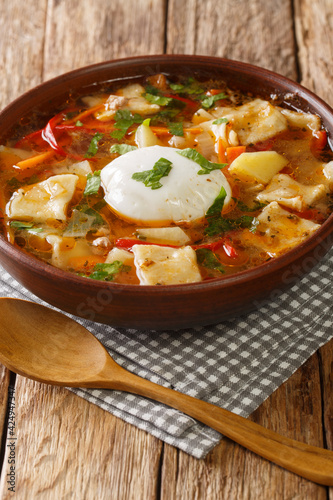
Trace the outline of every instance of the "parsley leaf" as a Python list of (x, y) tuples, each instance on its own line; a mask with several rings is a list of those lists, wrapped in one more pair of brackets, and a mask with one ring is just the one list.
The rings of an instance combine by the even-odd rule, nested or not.
[(170, 84), (170, 88), (174, 91), (180, 93), (191, 95), (192, 94), (201, 94), (204, 90), (200, 85), (200, 83), (196, 81), (193, 77), (189, 77), (186, 83), (182, 84)]
[(205, 234), (212, 236), (220, 234), (229, 231), (242, 228), (248, 228), (253, 234), (256, 230), (259, 221), (254, 217), (244, 215), (237, 219), (227, 219), (220, 216), (214, 216), (207, 218), (208, 224), (205, 230)]
[(18, 230), (26, 230), (31, 233), (38, 233), (43, 231), (43, 228), (34, 227), (34, 224), (32, 223), (25, 222), (16, 220), (12, 220), (11, 222), (10, 220), (10, 226), (15, 229)]
[(115, 130), (112, 131), (110, 135), (113, 138), (120, 140), (125, 136), (128, 130), (132, 125), (136, 124), (140, 124), (143, 122), (144, 118), (137, 113), (133, 115), (130, 111), (125, 109), (126, 110), (117, 110), (115, 117)]
[(249, 207), (241, 201), (235, 198), (232, 199), (237, 203), (237, 207), (243, 212), (254, 212), (263, 208), (268, 204), (266, 203), (262, 203), (255, 200), (254, 202), (255, 204), (253, 207)]
[(126, 144), (113, 144), (110, 149), (110, 153), (117, 153), (121, 155), (125, 154), (131, 151), (138, 149), (136, 146), (134, 146)]
[(75, 124), (77, 127), (82, 127), (83, 125), (83, 123), (79, 120), (77, 120)]
[(209, 96), (202, 96), (202, 100), (201, 105), (206, 109), (208, 109), (212, 107), (215, 102), (221, 99), (224, 99), (229, 97), (224, 93), (220, 93), (215, 95)]
[(200, 175), (208, 174), (213, 170), (221, 169), (225, 167), (227, 164), (214, 163), (207, 160), (207, 159), (194, 149), (190, 148), (186, 148), (186, 149), (179, 151), (177, 151), (177, 153), (199, 164), (202, 168), (197, 173)]
[(173, 99), (171, 97), (167, 97), (158, 95), (156, 95), (149, 93), (145, 93), (144, 96), (147, 101), (153, 104), (156, 104), (161, 106), (165, 106), (169, 104)]
[(162, 177), (167, 176), (171, 170), (172, 166), (172, 162), (164, 158), (160, 158), (154, 165), (153, 169), (141, 172), (134, 173), (132, 176), (132, 179), (144, 183), (146, 187), (150, 187), (153, 190), (160, 188), (163, 185), (159, 182)]
[(225, 199), (227, 195), (225, 188), (222, 185), (220, 192), (216, 198), (213, 203), (208, 209), (206, 213), (206, 216), (220, 215), (224, 204)]
[(225, 124), (229, 123), (229, 120), (227, 118), (221, 117), (223, 118), (219, 118), (213, 121), (212, 124), (214, 124), (218, 125), (223, 123), (227, 123)]
[(100, 175), (101, 171), (99, 170), (100, 171), (95, 171), (92, 175), (90, 172), (87, 176), (87, 180), (85, 189), (83, 195), (86, 196), (97, 194), (101, 184), (101, 180)]
[(223, 274), (225, 272), (223, 267), (215, 253), (211, 250), (206, 248), (200, 248), (196, 250), (197, 259), (199, 264), (204, 267), (211, 269), (217, 270), (221, 273)]
[(169, 132), (173, 135), (184, 137), (184, 131), (183, 122), (169, 122), (168, 126), (169, 130)]
[(126, 266), (120, 261), (115, 261), (111, 263), (99, 263), (94, 266), (92, 274), (89, 275), (89, 278), (97, 280), (110, 281), (114, 279), (115, 275), (121, 272), (128, 272), (131, 268), (131, 266)]
[(97, 132), (92, 139), (87, 152), (85, 155), (85, 158), (90, 158), (94, 156), (97, 153), (98, 149), (98, 145), (99, 141), (103, 138), (103, 134), (98, 132)]

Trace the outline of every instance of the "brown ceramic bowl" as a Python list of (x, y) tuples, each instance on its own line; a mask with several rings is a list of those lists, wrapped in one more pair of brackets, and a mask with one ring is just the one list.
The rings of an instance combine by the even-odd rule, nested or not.
[[(144, 329), (175, 329), (216, 323), (252, 310), (264, 302), (271, 300), (311, 269), (325, 254), (332, 244), (333, 214), (314, 235), (284, 255), (256, 268), (228, 277), (205, 282), (182, 285), (156, 286), (123, 285), (114, 283), (100, 282), (76, 276), (51, 266), (24, 253), (0, 236), (0, 261), (6, 270), (25, 287), (47, 302), (63, 310), (88, 319), (117, 326)], [(73, 71), (46, 82), (31, 90), (16, 100), (0, 113), (0, 144), (17, 121), (36, 108), (53, 108), (70, 91), (75, 91), (98, 83), (125, 77), (152, 75), (157, 73), (194, 75), (204, 78), (216, 77), (224, 79), (231, 87), (268, 98), (273, 94), (281, 95), (287, 93), (294, 93), (294, 103), (299, 109), (319, 114), (330, 138), (333, 138), (333, 110), (319, 98), (293, 81), (264, 69), (240, 62), (204, 56), (163, 55), (132, 58), (101, 63)]]

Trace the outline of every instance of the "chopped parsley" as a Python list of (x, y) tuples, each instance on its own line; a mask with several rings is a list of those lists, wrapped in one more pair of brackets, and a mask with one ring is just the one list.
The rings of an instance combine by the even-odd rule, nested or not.
[(123, 264), (123, 262), (117, 260), (112, 263), (99, 263), (94, 266), (93, 271), (88, 277), (92, 279), (106, 281), (113, 281), (115, 275), (121, 272), (128, 272), (131, 268), (131, 266), (127, 266)]
[(225, 199), (227, 195), (225, 188), (222, 185), (220, 192), (216, 198), (213, 203), (208, 209), (205, 216), (209, 216), (220, 215), (224, 204)]
[(127, 132), (130, 127), (135, 124), (141, 124), (145, 119), (137, 113), (133, 115), (129, 110), (123, 109), (125, 110), (117, 110), (115, 117), (115, 125), (114, 123), (115, 129), (110, 134), (112, 138), (119, 140), (123, 139)]
[(211, 250), (206, 248), (200, 248), (196, 250), (197, 259), (199, 264), (204, 267), (211, 269), (218, 270), (222, 275), (225, 271), (223, 267), (215, 253)]
[(237, 203), (237, 207), (243, 212), (254, 212), (263, 208), (267, 205), (266, 203), (262, 203), (255, 200), (254, 203), (256, 204), (252, 207), (249, 207), (241, 201), (235, 198), (232, 199)]
[(226, 124), (230, 122), (229, 121), (227, 118), (223, 117), (221, 118), (219, 118), (213, 121), (212, 124), (217, 125), (221, 124), (226, 123)]
[(33, 223), (30, 223), (16, 220), (12, 220), (11, 222), (10, 220), (10, 227), (11, 227), (17, 230), (26, 230), (31, 233), (38, 233), (43, 231), (43, 228), (36, 227), (35, 228)]
[(85, 158), (90, 158), (96, 155), (98, 148), (99, 141), (103, 138), (103, 134), (98, 132), (97, 132), (92, 139), (87, 152), (85, 155)]
[(121, 155), (125, 154), (131, 151), (138, 149), (136, 146), (134, 146), (126, 144), (113, 144), (110, 149), (110, 153), (117, 153)]
[(169, 132), (173, 135), (180, 136), (184, 136), (184, 131), (183, 122), (169, 122), (168, 124)]
[(75, 124), (77, 127), (82, 127), (83, 125), (83, 123), (79, 120), (77, 120)]
[(224, 168), (228, 164), (214, 163), (207, 160), (207, 159), (194, 149), (190, 148), (185, 149), (177, 152), (179, 154), (197, 163), (202, 167), (197, 173), (200, 175), (209, 174), (211, 171)]
[(209, 236), (213, 236), (217, 235), (233, 230), (243, 228), (248, 228), (251, 232), (255, 232), (259, 221), (254, 217), (244, 215), (237, 219), (227, 219), (221, 216), (213, 216), (207, 218), (208, 224), (205, 230), (205, 234)]
[(194, 94), (201, 94), (205, 91), (204, 90), (200, 84), (200, 83), (196, 81), (193, 77), (189, 77), (186, 83), (182, 84), (172, 83), (170, 84), (170, 88), (174, 91), (178, 93), (191, 95)]
[(150, 187), (153, 190), (158, 189), (163, 186), (160, 182), (160, 178), (167, 176), (171, 170), (172, 166), (172, 162), (164, 158), (160, 158), (154, 165), (153, 169), (141, 172), (137, 172), (132, 175), (132, 179), (137, 180), (135, 181), (143, 182), (146, 187)]
[(100, 175), (101, 171), (99, 170), (100, 171), (95, 171), (92, 175), (90, 172), (87, 176), (87, 180), (85, 189), (83, 195), (86, 196), (97, 194), (101, 184), (101, 180)]
[(153, 104), (156, 104), (161, 106), (165, 106), (171, 103), (173, 99), (171, 97), (167, 97), (159, 95), (155, 95), (150, 93), (145, 93), (144, 96), (147, 101)]
[(215, 95), (209, 96), (202, 96), (202, 98), (201, 105), (206, 109), (208, 109), (212, 107), (216, 101), (228, 98), (228, 96), (224, 93), (220, 93)]

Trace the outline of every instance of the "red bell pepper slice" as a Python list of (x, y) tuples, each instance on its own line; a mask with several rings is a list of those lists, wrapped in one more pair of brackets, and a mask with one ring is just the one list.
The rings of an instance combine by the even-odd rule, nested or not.
[(223, 248), (227, 256), (233, 259), (235, 259), (239, 257), (239, 256), (236, 250), (233, 246), (226, 242), (223, 244)]
[(214, 252), (218, 250), (220, 247), (224, 245), (225, 241), (225, 239), (224, 238), (217, 241), (210, 243), (195, 245), (191, 245), (194, 250), (200, 249), (203, 248), (211, 250)]
[(321, 130), (313, 133), (313, 135), (311, 139), (311, 150), (320, 151), (324, 149), (326, 147), (327, 143), (327, 133), (325, 130)]
[(175, 248), (180, 248), (180, 246), (155, 243), (153, 243), (148, 241), (131, 238), (120, 238), (115, 241), (115, 247), (122, 248), (126, 250), (131, 251), (133, 246), (137, 244), (142, 245), (150, 245), (166, 247)]
[(59, 145), (55, 136), (54, 131), (55, 126), (63, 119), (63, 113), (60, 113), (51, 118), (47, 124), (42, 130), (41, 135), (43, 139), (47, 142), (56, 153), (62, 156), (67, 156), (67, 154), (65, 150), (60, 146)]
[(185, 103), (188, 105), (195, 107), (197, 107), (198, 103), (188, 98), (185, 98), (171, 94), (164, 94), (164, 97), (171, 98)]

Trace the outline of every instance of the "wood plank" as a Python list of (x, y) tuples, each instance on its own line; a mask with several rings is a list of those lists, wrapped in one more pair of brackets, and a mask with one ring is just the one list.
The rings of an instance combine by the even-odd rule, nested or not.
[(6, 438), (5, 430), (6, 426), (5, 425), (7, 421), (7, 411), (8, 395), (8, 391), (10, 380), (10, 372), (2, 365), (0, 365), (0, 450), (4, 446)]
[(29, 0), (29, 2), (23, 2), (19, 0), (12, 0), (9, 2), (1, 1), (0, 32), (3, 34), (0, 46), (0, 65), (1, 69), (0, 88), (0, 109), (24, 92), (40, 83), (42, 76), (42, 69), (44, 38), (44, 31), (47, 0)]
[[(251, 62), (296, 79), (298, 73), (296, 60), (291, 3), (286, 1), (279, 4), (279, 9), (274, 8), (273, 2), (260, 0), (245, 3), (228, 0), (218, 4), (212, 1), (200, 2), (193, 0), (169, 0), (167, 52), (206, 54)], [(190, 499), (194, 498), (263, 499), (297, 498), (302, 499), (315, 498), (322, 499), (326, 498), (326, 489), (302, 479), (264, 460), (225, 439), (221, 444), (210, 453), (204, 461), (196, 461), (180, 451), (178, 459), (175, 451), (169, 447), (165, 447), (161, 481), (162, 485), (162, 499), (175, 498)], [(323, 441), (321, 422), (320, 388), (318, 360), (315, 356), (264, 403), (253, 416), (254, 421), (288, 436), (321, 445)], [(304, 402), (301, 396), (295, 399), (295, 395), (304, 396)], [(306, 380), (311, 372), (310, 382)], [(171, 493), (169, 485), (174, 485)]]
[[(16, 492), (17, 498), (76, 498), (127, 499), (155, 499), (158, 487), (158, 472), (162, 443), (146, 433), (124, 423), (110, 414), (63, 389), (48, 387), (17, 377), (16, 389), (17, 403), (17, 465)], [(108, 59), (163, 51), (165, 6), (163, 0), (140, 1), (120, 0), (107, 3), (103, 0), (61, 1), (38, 2), (23, 3), (19, 0), (14, 0), (9, 4), (1, 0), (1, 4), (7, 6), (6, 17), (0, 19), (1, 27), (9, 34), (10, 46), (4, 58), (4, 73), (13, 74), (13, 88), (10, 79), (3, 79), (1, 91), (9, 100), (43, 80), (77, 67)], [(8, 453), (4, 461), (5, 467), (2, 472), (1, 498), (12, 498), (12, 493), (6, 489), (5, 479)], [(24, 56), (24, 79), (19, 68), (18, 59), (13, 56), (15, 50), (21, 51)], [(23, 25), (23, 33), (17, 31)], [(17, 37), (20, 43), (15, 45)]]
[(102, 0), (80, 0), (79, 5), (77, 0), (50, 0), (47, 18), (43, 78), (47, 79), (72, 69), (106, 60), (118, 58), (157, 53), (163, 53), (164, 45), (165, 6), (163, 0), (135, 0), (113, 0), (109, 2)]
[[(322, 397), (324, 434), (325, 441), (327, 448), (333, 450), (333, 402), (332, 398), (333, 390), (333, 340), (332, 340), (319, 350), (320, 370), (322, 385)], [(333, 500), (333, 488), (329, 488), (329, 499)]]
[(331, 89), (333, 78), (333, 68), (332, 64), (333, 56), (333, 42), (332, 38), (333, 20), (333, 4), (331, 0), (318, 0), (314, 2), (311, 0), (295, 0), (295, 18), (296, 36), (301, 78), (301, 83), (312, 90), (325, 100), (332, 106), (333, 104), (333, 98)]
[[(156, 498), (159, 463), (162, 445), (159, 440), (127, 424), (67, 390), (41, 384), (18, 377), (16, 386), (17, 420), (16, 473), (17, 474), (16, 491), (17, 498), (29, 500), (42, 497), (50, 499), (69, 498), (98, 498), (108, 500), (129, 499), (152, 500)], [(1, 499), (13, 498), (11, 492), (3, 488)], [(5, 463), (7, 470), (8, 448)]]
[(211, 55), (244, 61), (271, 69), (296, 80), (297, 75), (291, 5), (290, 0), (280, 0), (278, 9), (275, 2), (264, 0), (257, 0), (249, 2), (230, 0), (219, 2), (212, 0), (207, 0), (203, 2), (199, 0), (169, 0), (168, 19), (167, 26), (168, 30), (167, 45), (167, 53), (179, 53)]
[[(165, 446), (162, 469), (162, 489), (161, 500), (176, 499), (188, 500), (196, 498), (211, 500), (218, 498), (250, 500), (280, 500), (284, 498), (297, 498), (297, 500), (326, 500), (326, 488), (301, 478), (263, 459), (233, 443), (225, 438), (204, 460), (197, 460), (182, 452), (177, 453), (173, 448)], [(300, 369), (284, 384), (268, 398), (252, 416), (252, 420), (283, 435), (318, 446), (323, 446), (323, 436), (321, 422), (321, 401), (320, 397), (319, 360), (317, 355), (313, 355), (304, 366)]]

